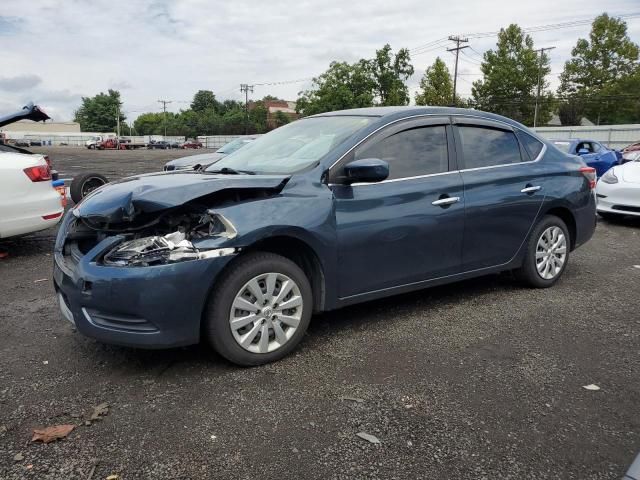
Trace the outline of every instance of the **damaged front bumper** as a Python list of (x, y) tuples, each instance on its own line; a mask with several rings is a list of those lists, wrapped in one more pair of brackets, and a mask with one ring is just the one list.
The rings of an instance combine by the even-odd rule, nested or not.
[(106, 237), (84, 254), (75, 249), (64, 248), (66, 231), (73, 219), (67, 216), (63, 222), (54, 253), (54, 284), (63, 314), (81, 333), (105, 343), (144, 348), (162, 348), (199, 343), (201, 320), (210, 290), (222, 270), (234, 256), (234, 249), (209, 250), (208, 256), (181, 262), (136, 267), (108, 266), (101, 262), (106, 252), (112, 251), (125, 240), (119, 235)]

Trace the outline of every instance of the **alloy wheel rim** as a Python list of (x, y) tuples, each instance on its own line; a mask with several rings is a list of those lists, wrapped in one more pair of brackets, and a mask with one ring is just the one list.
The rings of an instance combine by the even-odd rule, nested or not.
[(557, 226), (552, 226), (544, 230), (537, 243), (536, 254), (536, 269), (541, 278), (548, 280), (554, 279), (561, 272), (566, 260), (567, 246), (565, 234), (561, 228)]
[(253, 353), (263, 354), (272, 352), (280, 348), (290, 340), (297, 330), (302, 317), (303, 309), (303, 299), (298, 285), (289, 277), (280, 273), (270, 272), (255, 276), (244, 285), (235, 296), (229, 313), (229, 323), (234, 339), (244, 349)]
[(98, 188), (105, 184), (102, 179), (95, 177), (91, 177), (86, 179), (82, 186), (81, 191), (83, 197), (87, 195)]

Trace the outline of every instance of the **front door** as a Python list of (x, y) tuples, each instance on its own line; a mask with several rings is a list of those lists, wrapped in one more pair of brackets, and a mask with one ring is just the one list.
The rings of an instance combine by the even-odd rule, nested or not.
[[(448, 117), (404, 121), (387, 127), (354, 150), (332, 170), (336, 224), (338, 241), (339, 297), (344, 298), (418, 282), (455, 273), (460, 270), (462, 238), (464, 219), (464, 202), (461, 176), (455, 167), (453, 155), (454, 142)], [(340, 183), (340, 169), (348, 161), (365, 158), (378, 158), (389, 162), (390, 174), (387, 180), (376, 183), (346, 185)]]

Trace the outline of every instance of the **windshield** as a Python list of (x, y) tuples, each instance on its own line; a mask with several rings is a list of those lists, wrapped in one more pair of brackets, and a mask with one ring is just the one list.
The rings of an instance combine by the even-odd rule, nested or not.
[(554, 142), (554, 145), (559, 149), (566, 153), (569, 153), (570, 147), (570, 142)]
[(291, 123), (264, 135), (207, 168), (207, 171), (216, 171), (224, 168), (241, 171), (249, 171), (259, 174), (290, 174), (304, 169), (318, 162), (321, 158), (356, 132), (377, 120), (377, 117), (337, 116), (329, 116), (303, 119)]
[(220, 153), (229, 154), (234, 152), (247, 143), (248, 143), (253, 139), (238, 138), (224, 145), (215, 152)]

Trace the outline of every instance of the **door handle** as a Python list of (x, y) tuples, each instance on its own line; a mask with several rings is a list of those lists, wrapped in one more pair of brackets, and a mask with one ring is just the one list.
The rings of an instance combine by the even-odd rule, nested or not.
[(432, 202), (432, 205), (437, 206), (445, 207), (458, 202), (460, 199), (460, 197), (444, 197)]
[(527, 186), (521, 190), (521, 193), (525, 193), (528, 194), (533, 193), (540, 190), (541, 188), (541, 186), (534, 186), (528, 185), (530, 186)]

